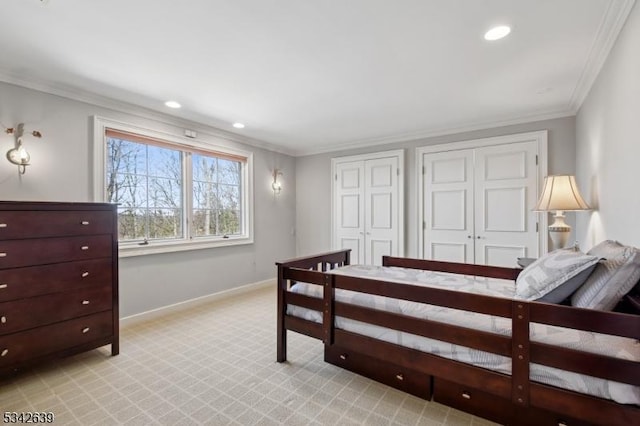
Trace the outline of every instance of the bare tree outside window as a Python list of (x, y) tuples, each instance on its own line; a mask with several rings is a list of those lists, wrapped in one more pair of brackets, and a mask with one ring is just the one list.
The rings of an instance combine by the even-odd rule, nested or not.
[[(169, 240), (214, 237), (226, 238), (243, 235), (244, 230), (243, 215), (243, 162), (231, 156), (220, 156), (181, 149), (177, 144), (174, 150), (169, 144), (146, 142), (149, 138), (133, 135), (129, 141), (126, 134), (113, 132), (106, 140), (107, 146), (106, 185), (107, 202), (118, 203), (119, 241), (146, 243), (156, 240)], [(191, 159), (191, 182), (183, 182), (183, 168)], [(190, 204), (193, 209), (189, 212), (185, 212), (185, 195), (191, 197)], [(188, 229), (183, 229), (184, 222), (189, 224)]]
[(175, 150), (114, 138), (107, 138), (107, 201), (118, 203), (119, 235), (120, 240), (136, 240), (173, 239), (183, 237), (182, 220), (183, 203), (182, 196), (182, 152)]
[(225, 236), (241, 234), (242, 227), (241, 218), (241, 165), (239, 161), (230, 160), (198, 154), (193, 154), (192, 158), (193, 172), (193, 237), (208, 236)]

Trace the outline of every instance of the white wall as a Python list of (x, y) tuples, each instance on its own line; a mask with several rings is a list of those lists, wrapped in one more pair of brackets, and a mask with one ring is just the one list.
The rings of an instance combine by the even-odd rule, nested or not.
[[(557, 119), (441, 136), (366, 148), (300, 157), (296, 158), (296, 227), (297, 231), (296, 246), (298, 255), (305, 255), (329, 250), (331, 246), (331, 158), (340, 156), (351, 155), (397, 149), (405, 149), (405, 257), (417, 257), (418, 232), (417, 221), (417, 184), (415, 148), (423, 146), (540, 130), (548, 130), (548, 174), (575, 174), (575, 121), (573, 116)], [(567, 213), (567, 222), (572, 224), (574, 220), (573, 213)]]
[(636, 3), (590, 92), (577, 115), (576, 122), (577, 154), (577, 180), (586, 200), (594, 207), (594, 211), (578, 215), (578, 232), (583, 250), (587, 249), (605, 239), (616, 239), (623, 243), (640, 247), (640, 189), (638, 185), (640, 181), (640, 5)]
[[(0, 82), (0, 123), (9, 128), (23, 121), (27, 130), (37, 129), (43, 133), (41, 140), (26, 136), (24, 144), (31, 155), (32, 161), (25, 175), (19, 176), (16, 167), (4, 159), (4, 153), (13, 147), (13, 137), (0, 132), (0, 200), (77, 201), (94, 201), (92, 191), (92, 135), (91, 116), (97, 115), (145, 127), (182, 135), (184, 128), (198, 129), (200, 141), (248, 150), (254, 152), (254, 244), (248, 245), (125, 258), (120, 260), (120, 314), (125, 316), (275, 277), (276, 273), (274, 261), (292, 257), (295, 253), (295, 240), (292, 232), (295, 225), (295, 161), (292, 157), (226, 140), (213, 135), (215, 129), (199, 126), (168, 116), (129, 106), (126, 113)], [(271, 172), (276, 167), (283, 171), (283, 191), (276, 197), (271, 189)]]

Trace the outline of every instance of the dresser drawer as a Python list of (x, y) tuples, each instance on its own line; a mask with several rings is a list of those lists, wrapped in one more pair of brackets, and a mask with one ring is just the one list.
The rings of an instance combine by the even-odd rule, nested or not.
[(114, 232), (113, 211), (17, 211), (0, 211), (0, 239), (17, 239), (47, 237), (102, 234)]
[(113, 267), (111, 258), (96, 259), (20, 268), (0, 269), (0, 302), (71, 290), (77, 288), (86, 288), (98, 285), (112, 286), (112, 271)]
[(110, 286), (103, 286), (58, 293), (13, 301), (0, 304), (0, 335), (12, 333), (73, 318), (111, 309), (112, 303), (112, 292)]
[(114, 335), (112, 312), (107, 311), (39, 328), (12, 334), (0, 336), (0, 368), (10, 367), (23, 362), (49, 354), (76, 346), (89, 343), (95, 340), (107, 338)]
[(0, 241), (0, 269), (55, 263), (68, 261), (108, 257), (112, 257), (112, 235), (92, 235), (73, 237)]

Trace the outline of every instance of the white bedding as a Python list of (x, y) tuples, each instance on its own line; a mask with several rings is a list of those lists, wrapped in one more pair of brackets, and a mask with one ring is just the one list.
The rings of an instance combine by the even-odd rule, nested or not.
[[(336, 274), (369, 278), (415, 285), (440, 288), (511, 299), (515, 299), (515, 285), (513, 281), (497, 279), (467, 276), (393, 267), (350, 265), (330, 271)], [(336, 290), (336, 299), (339, 301), (440, 322), (468, 327), (509, 336), (511, 332), (511, 320), (499, 317), (343, 290)], [(438, 355), (447, 358), (507, 374), (511, 374), (511, 358), (372, 325), (336, 316), (336, 327), (345, 330)], [(531, 340), (640, 362), (640, 344), (637, 340), (540, 324), (531, 324)], [(565, 371), (532, 363), (530, 369), (531, 380), (582, 393), (613, 400), (620, 403), (640, 405), (640, 387)], [(288, 314), (321, 323), (323, 318), (320, 312), (289, 305), (287, 309)], [(297, 282), (290, 291), (315, 297), (322, 297), (322, 286)]]

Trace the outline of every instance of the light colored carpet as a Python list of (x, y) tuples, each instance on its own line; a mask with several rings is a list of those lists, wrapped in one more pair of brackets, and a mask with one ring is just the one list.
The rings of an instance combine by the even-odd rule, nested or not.
[(56, 424), (67, 425), (197, 425), (278, 425), (488, 425), (492, 423), (433, 402), (428, 402), (325, 363), (320, 341), (289, 332), (288, 363), (276, 364), (275, 325), (275, 289), (269, 288), (205, 304), (154, 320), (125, 327), (121, 331), (121, 354), (115, 357), (109, 356), (109, 346), (41, 366), (0, 383), (0, 411), (29, 412), (54, 412)]

